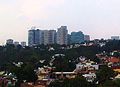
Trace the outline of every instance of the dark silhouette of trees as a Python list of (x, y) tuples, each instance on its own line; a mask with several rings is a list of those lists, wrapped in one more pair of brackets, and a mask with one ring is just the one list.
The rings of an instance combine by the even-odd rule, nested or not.
[(38, 78), (36, 72), (34, 70), (34, 66), (33, 68), (32, 64), (26, 63), (27, 64), (23, 64), (20, 66), (19, 67), (14, 65), (15, 64), (10, 65), (9, 70), (10, 72), (14, 74), (17, 78), (18, 82), (17, 80), (16, 87), (20, 87), (20, 84), (24, 81), (28, 82), (32, 82), (35, 83)]
[(50, 84), (48, 87), (94, 87), (96, 86), (90, 85), (91, 84), (87, 82), (86, 79), (81, 76), (77, 76), (76, 78), (72, 79), (70, 79), (58, 80)]
[(99, 84), (103, 84), (105, 81), (112, 80), (116, 75), (116, 74), (112, 69), (107, 66), (104, 66), (96, 72), (97, 80), (99, 83)]

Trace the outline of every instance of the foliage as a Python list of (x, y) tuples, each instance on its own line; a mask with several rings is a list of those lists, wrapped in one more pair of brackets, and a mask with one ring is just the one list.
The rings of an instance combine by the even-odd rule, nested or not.
[(120, 50), (120, 40), (111, 40), (107, 42), (105, 46), (102, 47), (103, 50), (107, 52), (110, 52), (114, 50)]
[(22, 66), (20, 67), (13, 65), (12, 64), (9, 68), (9, 71), (14, 74), (17, 78), (18, 80), (18, 84), (19, 86), (21, 82), (22, 83), (24, 81), (31, 82), (35, 82), (38, 78), (35, 72), (34, 73), (34, 68), (31, 64), (27, 63), (27, 64), (20, 65)]
[(48, 87), (94, 87), (90, 85), (91, 84), (87, 82), (86, 79), (81, 76), (77, 76), (76, 78), (72, 79), (66, 79), (62, 81), (60, 80), (54, 82), (49, 85)]
[(105, 81), (103, 84), (98, 85), (98, 87), (120, 87), (120, 79), (117, 79), (113, 80), (109, 80)]
[[(98, 58), (95, 57), (96, 53), (99, 53), (99, 47), (97, 46), (91, 46), (89, 47), (81, 46), (77, 48), (67, 49), (61, 49), (62, 46), (58, 45), (46, 45), (48, 46), (41, 45), (34, 47), (27, 47), (29, 46), (24, 47), (24, 48), (19, 45), (17, 46), (11, 45), (7, 45), (5, 46), (1, 46), (0, 49), (0, 61), (3, 61), (0, 63), (0, 67), (3, 71), (4, 68), (6, 71), (6, 65), (7, 67), (8, 63), (17, 62), (26, 62), (24, 63), (28, 62), (33, 64), (37, 69), (37, 66), (35, 65), (39, 64), (39, 60), (45, 60), (45, 65), (49, 65), (49, 61), (50, 61), (52, 56), (56, 54), (65, 54), (65, 56), (61, 61), (60, 59), (61, 63), (60, 61), (61, 64), (58, 63), (58, 64), (54, 66), (58, 67), (56, 66), (61, 67), (65, 67), (64, 70), (65, 68), (67, 69), (62, 71), (70, 71), (74, 70), (75, 66), (75, 62), (74, 62), (78, 57), (83, 56), (84, 56), (94, 61), (98, 61)], [(56, 49), (52, 51), (47, 50), (52, 46)], [(63, 66), (58, 66), (62, 64), (63, 64)], [(57, 58), (56, 61), (58, 60)], [(65, 45), (64, 47), (66, 47)], [(60, 71), (59, 69), (58, 71)], [(70, 61), (72, 62), (69, 62)]]
[(103, 67), (96, 72), (97, 79), (100, 85), (101, 84), (102, 84), (106, 81), (110, 80), (115, 77), (116, 73), (110, 68), (106, 66)]
[[(0, 61), (2, 61), (0, 64), (0, 70), (3, 70), (11, 72), (15, 74), (21, 83), (23, 80), (30, 81), (34, 81), (37, 79), (34, 69), (39, 68), (37, 67), (49, 66), (49, 63), (53, 55), (58, 54), (62, 54), (66, 55), (62, 58), (61, 57), (55, 58), (54, 62), (53, 63), (53, 67), (57, 67), (55, 69), (55, 71), (72, 71), (74, 70), (76, 66), (74, 65), (79, 62), (76, 62), (76, 61), (80, 56), (84, 56), (87, 58), (99, 63), (101, 62), (96, 56), (96, 54), (101, 53), (104, 51), (109, 54), (109, 52), (111, 52), (115, 50), (120, 50), (120, 41), (118, 40), (112, 40), (108, 41), (102, 41), (107, 43), (105, 45), (101, 47), (101, 46), (97, 44), (90, 46), (83, 46), (75, 47), (75, 45), (73, 45), (74, 48), (67, 49), (67, 46), (65, 45), (62, 46), (57, 44), (53, 45), (40, 45), (33, 47), (27, 47), (29, 46), (23, 47), (19, 45), (18, 46), (10, 45), (0, 46)], [(104, 67), (97, 71), (97, 79), (99, 82), (104, 84), (104, 86), (110, 85), (108, 83), (111, 81), (110, 78), (115, 76), (115, 73), (108, 67)], [(77, 87), (77, 83), (78, 84), (80, 85), (79, 81), (83, 82), (82, 83), (86, 82), (85, 83), (87, 82), (80, 78), (77, 78), (69, 80), (67, 79), (62, 82), (58, 81), (54, 82), (56, 83), (51, 83), (57, 85), (56, 87), (62, 87), (66, 84), (66, 86), (65, 87)], [(14, 62), (24, 62), (24, 63), (21, 67), (17, 67), (11, 64)], [(56, 50), (49, 51), (48, 49), (51, 47), (52, 47)], [(117, 53), (116, 52), (113, 56), (119, 57), (120, 55)], [(44, 63), (40, 63), (39, 60), (45, 60), (45, 62)], [(117, 84), (119, 83), (119, 80), (115, 80), (114, 83)], [(82, 87), (87, 87), (87, 85), (86, 85)], [(66, 49), (61, 49), (64, 48)], [(111, 84), (112, 86), (112, 81)], [(59, 86), (58, 85), (56, 84), (59, 84)], [(68, 46), (70, 46), (69, 44)], [(93, 87), (93, 85), (91, 86)], [(118, 87), (120, 87), (119, 85)], [(74, 86), (73, 85), (74, 83)], [(72, 86), (69, 86), (70, 85)]]
[(76, 67), (75, 63), (72, 62), (68, 60), (61, 56), (58, 57), (57, 56), (53, 62), (53, 66), (55, 67), (55, 71), (59, 72), (63, 71), (64, 72), (72, 72)]

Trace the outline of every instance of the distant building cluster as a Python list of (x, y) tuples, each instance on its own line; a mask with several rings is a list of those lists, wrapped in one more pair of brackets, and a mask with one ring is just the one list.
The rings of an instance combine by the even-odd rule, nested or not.
[(120, 40), (120, 36), (111, 36), (111, 39), (114, 40)]
[(55, 44), (64, 45), (76, 43), (80, 43), (85, 41), (89, 41), (90, 40), (90, 36), (88, 35), (84, 35), (83, 32), (80, 31), (76, 32), (71, 32), (71, 34), (68, 34), (68, 31), (67, 26), (61, 26), (61, 27), (56, 30), (58, 31), (54, 30), (41, 30), (34, 27), (30, 28), (32, 29), (28, 31), (28, 44), (29, 46), (33, 46), (43, 44), (45, 45), (50, 44)]
[(19, 43), (18, 41), (14, 41), (13, 39), (8, 39), (6, 42), (7, 45), (11, 45), (14, 44), (15, 46), (20, 45), (24, 47), (25, 45), (26, 47), (26, 42), (24, 42), (24, 41)]

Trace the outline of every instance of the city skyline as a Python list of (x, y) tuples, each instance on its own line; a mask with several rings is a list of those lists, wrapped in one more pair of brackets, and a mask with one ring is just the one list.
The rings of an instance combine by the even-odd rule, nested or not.
[(1, 22), (0, 31), (0, 44), (4, 44), (7, 39), (11, 38), (15, 40), (16, 41), (26, 41), (27, 43), (27, 37), (28, 37), (27, 33), (31, 26), (36, 26), (42, 29), (52, 29), (56, 30), (59, 27), (63, 25), (67, 26), (68, 28), (69, 33), (73, 31), (81, 31), (91, 36), (91, 39), (99, 38), (103, 38), (107, 39), (114, 35), (116, 36), (120, 36), (120, 31), (119, 27), (120, 23), (120, 14), (119, 9), (120, 11), (120, 5), (119, 7), (120, 1), (118, 0), (109, 0), (109, 3), (108, 0), (84, 0), (43, 0), (9, 0), (11, 1), (6, 0), (2, 1), (0, 0), (0, 24)]
[(45, 45), (50, 44), (58, 44), (63, 45), (63, 44), (67, 45), (68, 43), (69, 42), (70, 42), (68, 38), (68, 33), (67, 26), (61, 26), (61, 27), (56, 30), (58, 31), (54, 30), (41, 30), (37, 28), (33, 27), (32, 26), (31, 30), (28, 31), (28, 46), (33, 46), (43, 44)]
[[(24, 42), (28, 45), (29, 44), (29, 33), (28, 33), (29, 31), (35, 31), (37, 34), (38, 32), (36, 32), (36, 31), (40, 31), (42, 35), (43, 32), (46, 32), (46, 35), (44, 35), (44, 37), (48, 37), (48, 36), (46, 36), (50, 30), (50, 32), (53, 32), (54, 31), (56, 34), (58, 29), (59, 30), (59, 28), (56, 29), (43, 29), (33, 26), (28, 30), (28, 32), (27, 32), (27, 40), (25, 41), (25, 40), (21, 40), (21, 41), (17, 40), (14, 39), (14, 38), (9, 38), (5, 40), (5, 42), (3, 44), (0, 45), (5, 45), (7, 43), (7, 40), (10, 40), (10, 41), (13, 40), (12, 42), (13, 45), (15, 43), (17, 42), (17, 43)], [(87, 34), (83, 34), (84, 35), (84, 40), (87, 40), (90, 41), (90, 40), (96, 40), (96, 39), (99, 39), (100, 40), (100, 39), (109, 40), (109, 39), (114, 40), (115, 39), (115, 40), (120, 40), (120, 35), (113, 35), (106, 39), (105, 38), (94, 38), (94, 39), (91, 39), (91, 36)], [(76, 33), (77, 36), (77, 33), (84, 33), (82, 31), (71, 31), (71, 32), (68, 31), (69, 33), (67, 34), (69, 38), (69, 36), (72, 36), (72, 33)], [(35, 38), (38, 39), (39, 38), (39, 35)], [(39, 43), (39, 40), (36, 40), (38, 44)], [(61, 28), (61, 27), (67, 27), (67, 26), (62, 26), (60, 27)], [(83, 38), (83, 36), (79, 37), (79, 38)], [(42, 44), (45, 44), (45, 43), (42, 43)], [(54, 42), (53, 42), (54, 45)], [(72, 39), (72, 38), (71, 39)], [(40, 42), (41, 43), (41, 42)], [(47, 42), (48, 43), (48, 42)]]
[[(31, 28), (28, 32), (28, 46), (33, 46), (42, 44), (46, 45), (51, 44), (58, 44), (60, 45), (67, 44), (65, 45), (69, 44), (80, 43), (86, 41), (90, 41), (90, 37), (89, 35), (85, 35), (82, 31), (74, 32), (76, 31), (71, 32), (71, 34), (68, 34), (67, 26), (62, 26), (58, 28), (56, 32), (56, 30), (40, 30), (40, 29), (35, 27), (31, 27)], [(23, 46), (27, 45), (25, 41), (20, 42), (18, 41), (14, 41), (14, 39), (7, 39), (6, 42), (6, 44), (10, 44), (19, 45), (21, 42), (22, 46)], [(114, 39), (114, 36), (113, 37)]]

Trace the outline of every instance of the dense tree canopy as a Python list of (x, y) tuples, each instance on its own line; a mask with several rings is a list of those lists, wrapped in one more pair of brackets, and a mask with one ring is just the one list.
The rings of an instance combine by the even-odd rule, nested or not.
[[(69, 60), (73, 61), (77, 59), (78, 57), (83, 56), (96, 62), (100, 62), (100, 61), (96, 56), (97, 53), (100, 53), (104, 51), (109, 52), (113, 51), (114, 50), (120, 50), (120, 41), (118, 40), (109, 40), (111, 41), (106, 41), (106, 44), (107, 45), (105, 45), (101, 47), (99, 47), (101, 46), (97, 44), (90, 46), (82, 46), (69, 49), (66, 49), (67, 45), (66, 47), (65, 45), (61, 46), (56, 44), (54, 45), (40, 45), (33, 47), (27, 47), (29, 46), (23, 47), (19, 45), (18, 46), (10, 45), (0, 46), (0, 61), (3, 61), (0, 64), (0, 68), (5, 68), (5, 66), (9, 63), (16, 62), (20, 62), (18, 61), (23, 62), (21, 61), (25, 62), (29, 62), (33, 64), (34, 65), (38, 64), (38, 61), (41, 60), (46, 60), (46, 64), (48, 65), (50, 60), (51, 60), (52, 56), (56, 54), (65, 54), (65, 56), (63, 60), (62, 60), (63, 65), (67, 65)], [(49, 48), (52, 47), (56, 50), (53, 50), (49, 51)], [(119, 56), (119, 54), (114, 54), (115, 56)], [(105, 42), (105, 41), (101, 40), (100, 42)], [(72, 61), (73, 65), (75, 64)], [(65, 49), (61, 49), (61, 48), (65, 48)], [(69, 44), (68, 46), (70, 46)]]
[(106, 66), (103, 67), (96, 72), (98, 82), (101, 84), (102, 82), (102, 84), (106, 81), (111, 80), (118, 74), (116, 73), (110, 68)]
[(72, 79), (58, 80), (50, 84), (49, 87), (93, 87), (95, 86), (91, 86), (90, 83), (87, 82), (86, 79), (81, 76), (77, 76), (76, 78)]
[[(102, 61), (97, 58), (96, 54), (101, 53), (104, 51), (109, 55), (109, 52), (111, 52), (115, 50), (120, 50), (120, 41), (118, 40), (114, 40), (106, 41), (102, 40), (98, 42), (105, 43), (107, 43), (103, 46), (98, 45), (100, 44), (93, 41), (91, 42), (96, 44), (89, 46), (84, 46), (82, 45), (78, 47), (74, 47), (75, 45), (74, 46), (73, 44), (73, 48), (66, 48), (71, 46), (70, 45), (66, 46), (66, 45), (61, 46), (57, 44), (51, 45), (40, 45), (33, 47), (27, 47), (29, 46), (23, 47), (19, 45), (18, 46), (10, 45), (0, 46), (0, 61), (2, 61), (0, 64), (0, 70), (3, 70), (11, 72), (17, 77), (19, 81), (17, 82), (22, 82), (23, 80), (30, 81), (34, 82), (37, 78), (35, 73), (34, 70), (35, 69), (39, 67), (47, 66), (51, 66), (55, 67), (55, 71), (72, 71), (76, 68), (75, 64), (79, 62), (75, 61), (81, 56), (83, 56), (96, 62), (100, 63)], [(63, 82), (57, 81), (51, 84), (56, 86), (50, 86), (52, 87), (90, 87), (90, 85), (91, 84), (87, 83), (85, 79), (81, 77), (77, 77), (74, 79), (68, 80), (68, 79), (61, 81)], [(111, 78), (115, 76), (115, 74), (109, 67), (105, 67), (97, 71), (97, 79), (100, 83), (105, 82), (103, 86), (109, 87), (109, 84), (108, 84)], [(55, 55), (56, 54), (63, 54), (66, 56), (62, 57), (56, 57), (54, 61), (53, 60), (53, 65), (50, 65), (49, 61), (50, 62), (53, 55)], [(20, 67), (15, 66), (14, 67), (13, 62), (17, 63), (18, 62), (23, 62), (24, 64)], [(120, 54), (115, 52), (113, 56), (118, 57), (120, 57)], [(118, 84), (119, 80), (115, 80), (114, 83), (112, 80), (111, 84)], [(45, 62), (43, 63), (38, 62), (41, 60), (45, 60)], [(49, 50), (50, 46), (54, 48), (54, 50)], [(92, 87), (93, 87), (93, 85), (91, 86)], [(117, 87), (119, 87), (118, 85)], [(74, 84), (75, 83), (77, 84)]]
[(17, 80), (18, 78), (17, 84), (18, 82), (17, 87), (21, 86), (20, 85), (20, 83), (22, 83), (24, 81), (30, 82), (34, 82), (35, 84), (35, 82), (38, 78), (36, 72), (35, 74), (34, 67), (33, 68), (32, 64), (26, 63), (28, 64), (23, 64), (20, 66), (18, 66), (14, 65), (14, 64), (9, 66), (9, 72), (11, 72), (15, 77), (16, 75)]

